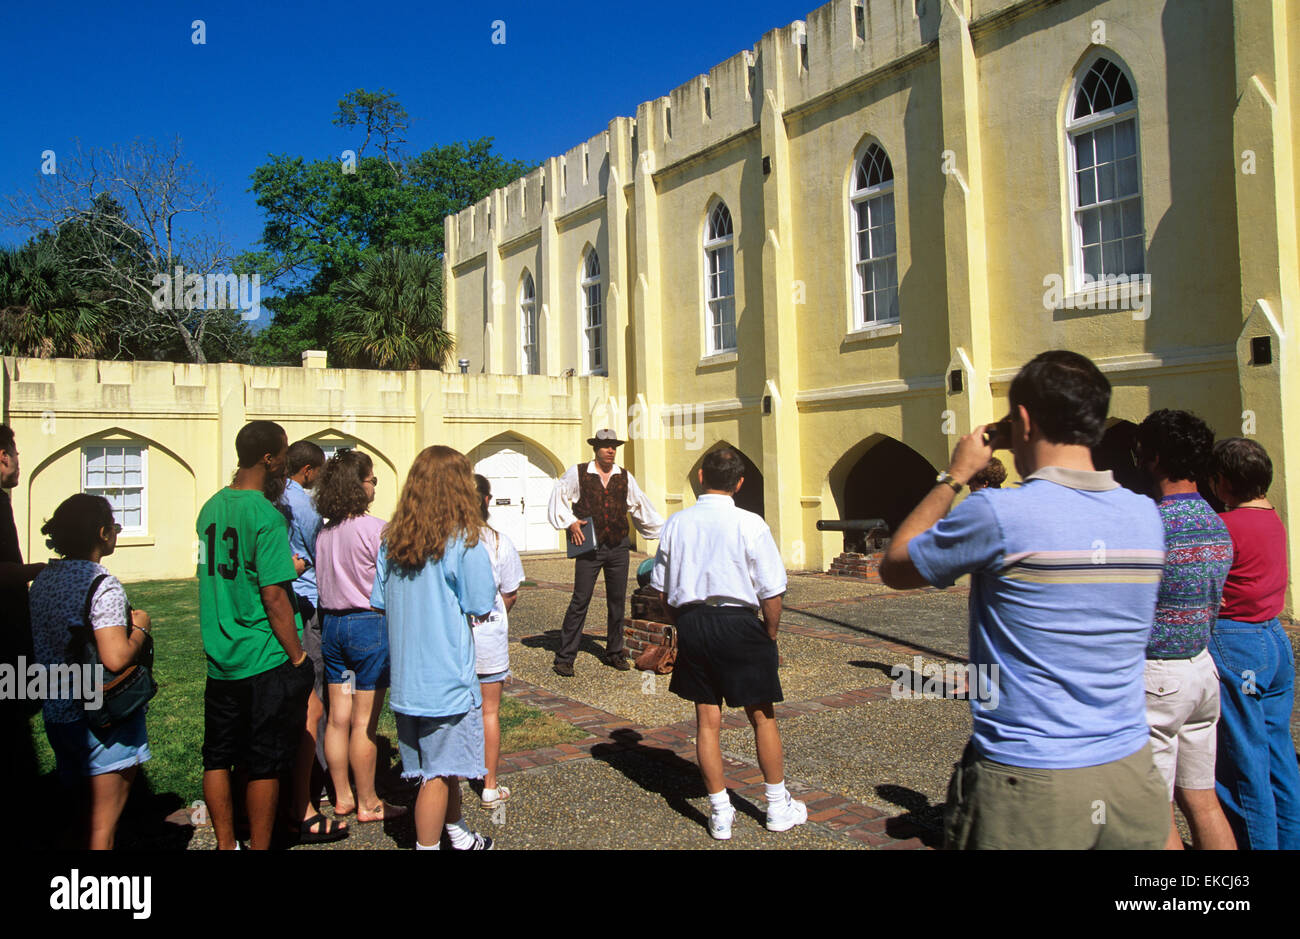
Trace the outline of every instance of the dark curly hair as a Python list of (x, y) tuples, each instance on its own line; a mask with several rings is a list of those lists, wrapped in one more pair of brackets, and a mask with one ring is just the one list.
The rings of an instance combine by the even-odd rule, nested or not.
[(971, 491), (977, 491), (984, 488), (1000, 488), (1007, 478), (1007, 474), (1004, 464), (996, 457), (992, 457), (987, 464), (970, 479), (968, 484)]
[(314, 498), (317, 511), (325, 520), (326, 527), (331, 527), (349, 518), (364, 515), (371, 502), (371, 497), (366, 491), (363, 483), (373, 472), (373, 463), (369, 456), (359, 451), (349, 449), (338, 451), (324, 466), (314, 488)]
[(1214, 434), (1205, 422), (1186, 410), (1160, 409), (1147, 416), (1136, 429), (1136, 440), (1139, 450), (1138, 462), (1143, 463), (1154, 458), (1158, 459), (1160, 469), (1172, 480), (1187, 480), (1196, 481), (1203, 478), (1209, 466), (1214, 446)]
[(67, 498), (57, 507), (53, 515), (41, 528), (41, 533), (46, 536), (46, 546), (65, 558), (85, 559), (99, 543), (101, 529), (114, 527), (115, 521), (111, 504), (102, 496), (83, 493), (78, 493)]

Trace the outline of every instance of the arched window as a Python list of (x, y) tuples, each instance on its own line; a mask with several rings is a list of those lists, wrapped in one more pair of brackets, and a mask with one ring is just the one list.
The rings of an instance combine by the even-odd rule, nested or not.
[(731, 216), (725, 204), (719, 201), (709, 213), (704, 236), (705, 270), (706, 274), (705, 295), (707, 314), (707, 354), (736, 350), (733, 228)]
[(596, 250), (592, 249), (587, 254), (584, 260), (581, 283), (581, 288), (584, 310), (583, 351), (586, 374), (605, 374), (604, 345), (604, 331), (600, 263)]
[(1066, 126), (1071, 164), (1072, 247), (1076, 289), (1113, 276), (1145, 273), (1144, 234), (1137, 127), (1136, 97), (1128, 75), (1117, 63), (1103, 54), (1079, 72), (1067, 108)]
[(519, 292), (520, 329), (522, 357), (521, 362), (524, 374), (539, 374), (538, 335), (538, 323), (536, 307), (534, 282), (530, 273), (526, 269), (522, 276)]
[(894, 175), (890, 159), (882, 147), (873, 142), (856, 163), (850, 199), (854, 231), (854, 249), (856, 326), (862, 327), (899, 320), (898, 291), (898, 272), (893, 185)]

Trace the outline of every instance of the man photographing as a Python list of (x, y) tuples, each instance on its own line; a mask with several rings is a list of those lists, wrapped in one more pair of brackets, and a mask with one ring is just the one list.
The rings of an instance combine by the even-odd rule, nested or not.
[(1109, 471), (1096, 471), (1090, 453), (1104, 432), (1111, 385), (1091, 361), (1071, 351), (1041, 353), (1021, 370), (1010, 385), (1009, 446), (1024, 484), (1014, 489), (982, 489), (949, 511), (957, 494), (993, 455), (983, 426), (960, 439), (948, 468), (893, 536), (881, 567), (881, 579), (891, 587), (950, 586), (962, 574), (970, 574), (970, 660), (980, 674), (996, 665), (999, 684), (996, 708), (971, 695), (973, 735), (950, 782), (945, 818), (945, 844), (952, 848), (1074, 849), (1093, 848), (1162, 848), (1171, 825), (1165, 784), (1151, 757), (1142, 671), (1164, 562), (1164, 531), (1159, 514), (1151, 500), (1120, 488)]

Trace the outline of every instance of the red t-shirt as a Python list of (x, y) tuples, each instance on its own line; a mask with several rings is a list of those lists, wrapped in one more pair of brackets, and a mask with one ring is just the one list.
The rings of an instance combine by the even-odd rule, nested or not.
[(1233, 562), (1224, 586), (1218, 617), (1253, 623), (1265, 622), (1279, 616), (1283, 608), (1288, 576), (1286, 532), (1275, 510), (1260, 508), (1238, 508), (1220, 514), (1231, 536), (1234, 552)]

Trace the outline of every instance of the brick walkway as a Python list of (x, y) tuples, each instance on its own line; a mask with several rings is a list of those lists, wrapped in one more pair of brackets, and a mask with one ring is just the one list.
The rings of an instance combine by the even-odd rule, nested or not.
[[(512, 677), (506, 684), (505, 693), (521, 702), (545, 711), (591, 734), (586, 739), (562, 745), (501, 755), (499, 773), (504, 776), (568, 761), (592, 758), (592, 748), (631, 750), (670, 762), (684, 760), (695, 765), (694, 720), (687, 720), (660, 727), (643, 727), (619, 716)], [(874, 807), (858, 803), (796, 778), (787, 777), (787, 788), (808, 806), (810, 822), (842, 833), (877, 849), (919, 849), (939, 847), (942, 836), (936, 812), (924, 819), (907, 812), (891, 816)], [(782, 702), (774, 708), (777, 720), (858, 706), (873, 700), (890, 698), (891, 685), (886, 682), (811, 699)], [(846, 644), (889, 656), (927, 655), (929, 650), (852, 632), (834, 626), (782, 623), (783, 632)], [(729, 789), (760, 806), (765, 801), (763, 775), (755, 763), (724, 753), (724, 767)], [(852, 598), (809, 602), (786, 608), (791, 612), (871, 602), (875, 597), (861, 596)], [(723, 713), (722, 730), (749, 727), (741, 711), (730, 710)], [(571, 584), (536, 582), (536, 588), (571, 591)]]

